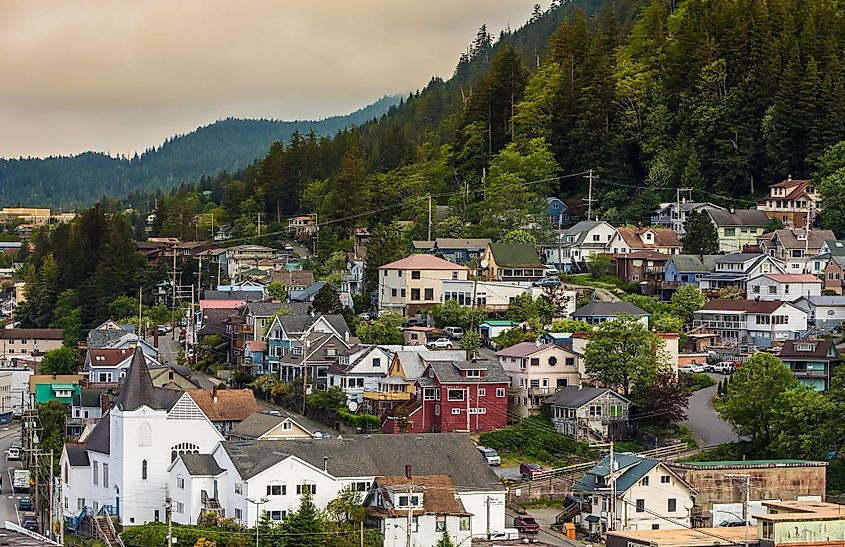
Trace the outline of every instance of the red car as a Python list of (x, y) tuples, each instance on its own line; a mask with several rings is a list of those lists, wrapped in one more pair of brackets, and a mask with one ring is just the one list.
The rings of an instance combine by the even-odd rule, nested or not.
[(522, 477), (533, 480), (546, 471), (543, 467), (535, 463), (530, 463), (526, 462), (521, 464), (519, 470)]
[(513, 526), (521, 533), (526, 534), (538, 534), (540, 530), (540, 526), (536, 521), (533, 516), (527, 515), (514, 517)]

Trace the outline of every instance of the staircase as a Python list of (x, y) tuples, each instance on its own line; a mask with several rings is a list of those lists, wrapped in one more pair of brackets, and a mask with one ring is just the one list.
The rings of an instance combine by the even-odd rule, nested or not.
[(93, 516), (92, 519), (94, 535), (109, 547), (124, 547), (123, 542), (117, 534), (112, 520), (110, 515), (102, 513), (102, 511), (98, 514)]
[(225, 518), (225, 509), (220, 505), (219, 500), (215, 497), (209, 497), (207, 491), (203, 490), (201, 492), (201, 497), (202, 507), (199, 515), (197, 524), (201, 524), (206, 514), (215, 514), (219, 520)]

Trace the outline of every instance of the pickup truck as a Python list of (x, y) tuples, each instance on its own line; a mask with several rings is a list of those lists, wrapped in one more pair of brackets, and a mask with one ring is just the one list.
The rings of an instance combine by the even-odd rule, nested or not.
[(428, 343), (427, 346), (430, 349), (452, 349), (453, 345), (452, 341), (448, 338), (440, 338), (435, 340)]
[(533, 516), (527, 515), (523, 515), (521, 516), (515, 516), (513, 523), (514, 527), (522, 534), (538, 534), (540, 530), (540, 526), (536, 521)]
[(520, 463), (519, 471), (522, 477), (527, 479), (532, 480), (546, 471), (543, 467), (535, 463), (526, 462), (521, 464)]
[(15, 469), (13, 476), (13, 490), (15, 493), (22, 492), (29, 492), (30, 488), (30, 471), (25, 469)]
[(737, 363), (734, 361), (723, 361), (713, 365), (712, 372), (721, 374), (726, 375), (730, 375), (735, 371), (737, 367)]

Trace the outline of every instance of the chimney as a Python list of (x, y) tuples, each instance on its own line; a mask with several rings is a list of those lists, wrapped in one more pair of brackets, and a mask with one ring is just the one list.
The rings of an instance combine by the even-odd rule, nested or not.
[(790, 181), (792, 180), (791, 174), (789, 174), (787, 180)]
[(323, 468), (324, 472), (328, 472), (328, 468), (327, 470), (328, 464), (328, 460), (329, 460), (328, 456), (324, 456), (323, 458), (324, 462)]
[(406, 478), (410, 480), (412, 476), (411, 470), (412, 472), (412, 467), (410, 464), (406, 464), (405, 467), (405, 474)]
[(153, 330), (154, 334), (153, 345), (156, 350), (159, 346), (159, 338), (158, 329), (156, 325)]
[(52, 376), (53, 379), (56, 379), (57, 378), (57, 374), (55, 373), (53, 373)]
[(213, 402), (216, 403), (218, 402), (217, 392), (218, 388), (217, 385), (213, 385), (215, 386), (212, 386), (212, 394)]
[(732, 214), (736, 213), (735, 212), (735, 208), (732, 204), (729, 209), (729, 212)]
[(110, 402), (109, 397), (107, 393), (103, 392), (100, 396), (100, 405), (101, 411), (103, 415), (108, 411), (110, 406)]

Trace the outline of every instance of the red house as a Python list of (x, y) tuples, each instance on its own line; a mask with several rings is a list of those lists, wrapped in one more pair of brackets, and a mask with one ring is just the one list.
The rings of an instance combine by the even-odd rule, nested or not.
[(416, 399), (387, 412), (382, 418), (382, 432), (389, 433), (458, 432), (483, 432), (507, 426), (509, 380), (500, 363), (486, 360), (466, 361), (429, 361), (421, 376), (416, 381)]

